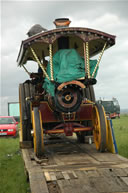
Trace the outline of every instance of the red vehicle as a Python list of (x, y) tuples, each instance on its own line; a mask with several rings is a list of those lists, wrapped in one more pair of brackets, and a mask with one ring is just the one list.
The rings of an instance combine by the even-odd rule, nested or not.
[(15, 122), (17, 121), (13, 118), (15, 117), (9, 116), (0, 116), (0, 136), (14, 136), (14, 138), (17, 134), (17, 133), (18, 125), (17, 127), (18, 122)]

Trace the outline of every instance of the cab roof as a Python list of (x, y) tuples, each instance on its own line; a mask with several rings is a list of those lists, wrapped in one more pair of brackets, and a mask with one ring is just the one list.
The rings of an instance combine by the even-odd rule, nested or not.
[(116, 36), (100, 31), (92, 29), (87, 28), (75, 27), (67, 27), (63, 28), (59, 28), (39, 33), (30, 37), (22, 42), (20, 48), (20, 49), (17, 60), (19, 66), (23, 66), (26, 62), (30, 60), (35, 61), (31, 52), (30, 47), (31, 46), (35, 51), (37, 55), (40, 60), (43, 59), (43, 56), (49, 56), (49, 44), (53, 44), (53, 56), (58, 50), (58, 38), (63, 37), (68, 37), (69, 39), (69, 49), (76, 49), (81, 56), (84, 56), (83, 42), (89, 42), (89, 56), (92, 57), (98, 54), (102, 50), (105, 43), (106, 41), (107, 43), (106, 49), (107, 49), (115, 44), (115, 40)]

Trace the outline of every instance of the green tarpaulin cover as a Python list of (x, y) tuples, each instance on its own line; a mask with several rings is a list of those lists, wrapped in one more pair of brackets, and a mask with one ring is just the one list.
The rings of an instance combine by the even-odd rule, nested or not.
[[(53, 57), (53, 70), (54, 78), (55, 82), (61, 83), (70, 81), (80, 79), (78, 78), (85, 77), (85, 64), (84, 60), (78, 53), (75, 49), (62, 49), (55, 53), (55, 54)], [(43, 86), (44, 89), (53, 96), (54, 96), (55, 84), (50, 81), (46, 78), (45, 79)], [(97, 60), (90, 60), (90, 72), (91, 76), (97, 63)], [(49, 77), (51, 77), (50, 72), (50, 63), (48, 63), (47, 70)], [(94, 78), (96, 77), (97, 71), (96, 72)]]

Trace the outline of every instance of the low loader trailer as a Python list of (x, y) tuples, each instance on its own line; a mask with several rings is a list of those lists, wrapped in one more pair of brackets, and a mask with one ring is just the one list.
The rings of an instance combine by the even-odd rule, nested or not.
[(94, 143), (90, 144), (88, 143), (82, 144), (78, 143), (76, 138), (69, 138), (61, 137), (54, 139), (47, 139), (47, 142), (45, 146), (45, 152), (44, 157), (39, 159), (35, 156), (33, 148), (31, 148), (30, 144), (27, 144), (27, 148), (23, 148), (22, 152), (25, 168), (26, 173), (29, 180), (31, 192), (34, 193), (124, 193), (128, 192), (128, 159), (122, 157), (117, 154), (110, 152), (101, 153), (96, 151)]

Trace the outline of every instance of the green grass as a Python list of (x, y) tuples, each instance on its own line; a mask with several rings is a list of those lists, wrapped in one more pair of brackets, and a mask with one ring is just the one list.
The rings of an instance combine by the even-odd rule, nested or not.
[(19, 138), (13, 139), (15, 138), (0, 138), (0, 193), (25, 193), (29, 192), (29, 185), (27, 182), (26, 177), (24, 171), (24, 166), (19, 147)]
[(128, 158), (128, 114), (123, 114), (125, 115), (121, 115), (120, 119), (113, 119), (113, 124), (115, 136), (118, 149), (118, 153), (124, 157)]

